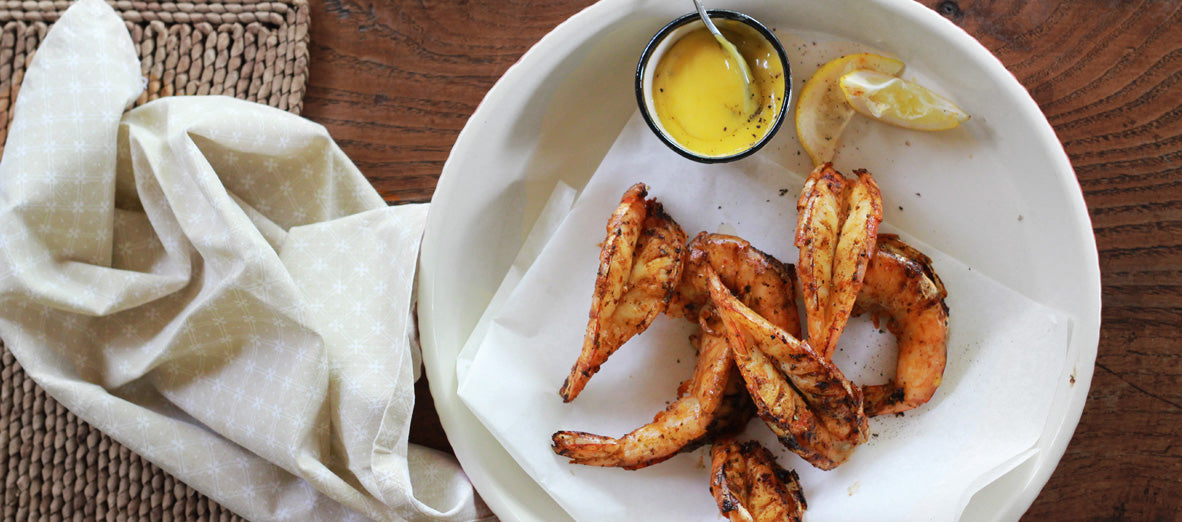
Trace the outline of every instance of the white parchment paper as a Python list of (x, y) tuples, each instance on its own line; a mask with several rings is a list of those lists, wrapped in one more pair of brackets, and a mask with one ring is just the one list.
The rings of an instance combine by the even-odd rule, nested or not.
[[(485, 316), (481, 336), (471, 340), (459, 361), (465, 370), (458, 394), (522, 466), (571, 516), (581, 520), (629, 519), (714, 520), (720, 518), (708, 491), (709, 453), (703, 448), (638, 471), (571, 465), (550, 450), (551, 433), (566, 429), (620, 436), (644, 424), (675, 398), (677, 384), (691, 375), (696, 356), (687, 339), (693, 328), (689, 323), (664, 317), (613, 355), (574, 403), (563, 404), (557, 393), (581, 347), (605, 223), (627, 186), (642, 180), (691, 237), (702, 230), (737, 234), (788, 263), (798, 258), (792, 242), (796, 199), (807, 172), (789, 169), (762, 154), (728, 165), (701, 165), (674, 157), (655, 140), (638, 116), (629, 123), (569, 213), (527, 271)], [(779, 445), (761, 421), (754, 419), (745, 432), (777, 453), (782, 464), (799, 472), (809, 505), (808, 520), (951, 520), (957, 518), (975, 491), (1031, 456), (1048, 414), (1055, 379), (1065, 363), (1069, 318), (998, 284), (885, 222), (881, 231), (901, 233), (904, 239), (929, 255), (949, 291), (947, 303), (951, 311), (949, 360), (942, 386), (928, 404), (904, 415), (870, 419), (872, 438), (838, 469), (826, 472), (815, 469)], [(882, 383), (894, 370), (893, 338), (859, 317), (847, 328), (834, 359), (848, 376), (859, 384)]]

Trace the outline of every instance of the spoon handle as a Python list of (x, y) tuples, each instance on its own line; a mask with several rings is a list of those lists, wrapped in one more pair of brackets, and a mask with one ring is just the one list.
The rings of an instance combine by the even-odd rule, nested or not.
[(717, 38), (721, 38), (721, 33), (710, 18), (700, 0), (693, 0), (700, 17), (703, 21), (710, 33)]

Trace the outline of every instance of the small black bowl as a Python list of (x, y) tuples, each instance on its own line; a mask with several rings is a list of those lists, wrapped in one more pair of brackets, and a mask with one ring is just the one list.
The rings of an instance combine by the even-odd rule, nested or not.
[[(635, 73), (635, 91), (639, 107), (646, 123), (661, 141), (677, 153), (689, 159), (704, 163), (718, 163), (732, 161), (747, 157), (757, 151), (773, 138), (783, 121), (790, 98), (792, 84), (788, 59), (781, 43), (771, 31), (752, 17), (735, 11), (714, 9), (707, 12), (710, 18), (738, 21), (752, 28), (766, 39), (776, 51), (782, 64), (784, 73), (784, 89), (781, 106), (768, 133), (761, 139), (742, 151), (724, 156), (710, 156), (697, 153), (682, 146), (669, 136), (662, 126), (651, 102), (652, 72), (657, 62), (670, 46), (688, 32), (704, 26), (696, 11), (677, 18), (665, 26), (652, 38), (643, 51)], [(654, 67), (648, 67), (651, 62)]]

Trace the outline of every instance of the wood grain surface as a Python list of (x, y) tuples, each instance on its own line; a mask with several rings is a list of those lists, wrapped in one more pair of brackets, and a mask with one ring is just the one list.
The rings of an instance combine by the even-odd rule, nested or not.
[[(921, 2), (956, 23), (997, 55), (1034, 97), (1061, 139), (1082, 185), (1098, 244), (1102, 275), (1103, 323), (1095, 374), (1083, 415), (1065, 457), (1023, 520), (1180, 520), (1182, 511), (1182, 301), (1182, 2), (1163, 0), (1064, 0), (926, 1)], [(452, 143), (488, 89), (536, 40), (591, 2), (580, 0), (469, 2), (312, 0), (311, 65), (304, 115), (324, 125), (390, 203), (429, 201)], [(428, 390), (421, 385), (412, 439), (442, 449), (449, 448), (431, 408)]]

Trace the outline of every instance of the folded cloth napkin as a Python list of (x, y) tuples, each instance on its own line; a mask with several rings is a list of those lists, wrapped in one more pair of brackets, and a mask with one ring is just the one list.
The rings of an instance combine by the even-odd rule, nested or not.
[(126, 112), (143, 88), (140, 65), (123, 21), (101, 0), (82, 0), (66, 12), (47, 35), (25, 77), (0, 168), (0, 335), (29, 375), (71, 411), (211, 498), (249, 519), (419, 519), (468, 520), (490, 517), (453, 457), (407, 443), (418, 366), (411, 313), (414, 271), (427, 205), (388, 207), (321, 126), (277, 109), (225, 97), (167, 97)]

